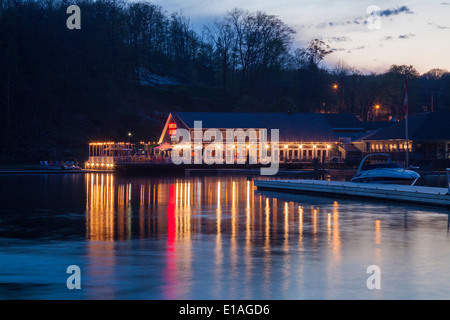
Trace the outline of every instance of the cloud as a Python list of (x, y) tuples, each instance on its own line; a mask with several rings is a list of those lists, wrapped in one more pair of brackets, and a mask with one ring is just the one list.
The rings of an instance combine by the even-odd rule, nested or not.
[(339, 36), (341, 37), (334, 37), (328, 38), (328, 42), (345, 42), (352, 41), (352, 39), (348, 37), (344, 36)]
[[(334, 21), (324, 22), (315, 25), (311, 25), (319, 29), (323, 29), (329, 27), (347, 26), (352, 25), (362, 25), (360, 24), (367, 25), (367, 17), (356, 17), (356, 18), (343, 21), (339, 22)], [(389, 17), (398, 15), (403, 14), (415, 14), (408, 6), (400, 6), (395, 8), (391, 8), (384, 10), (380, 11), (380, 17)]]
[(429, 25), (436, 28), (436, 29), (447, 30), (445, 29), (450, 29), (450, 27), (438, 25), (434, 23), (430, 23), (432, 22), (428, 23), (428, 25)]
[(405, 6), (401, 6), (393, 9), (389, 9), (383, 10), (380, 12), (380, 16), (384, 16), (388, 17), (394, 15), (398, 15), (402, 13), (411, 14), (415, 13), (411, 11), (409, 7)]
[(345, 51), (348, 49), (342, 48), (334, 48), (330, 50), (334, 51), (332, 52), (339, 51)]
[(410, 39), (417, 36), (415, 35), (417, 34), (408, 33), (410, 34), (405, 35), (401, 35), (397, 38), (402, 39)]

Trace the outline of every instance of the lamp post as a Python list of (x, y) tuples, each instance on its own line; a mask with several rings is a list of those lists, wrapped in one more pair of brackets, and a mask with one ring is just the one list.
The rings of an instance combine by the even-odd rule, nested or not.
[(132, 146), (131, 142), (132, 132), (128, 132), (128, 147), (131, 151), (131, 146)]
[(374, 106), (374, 111), (372, 113), (372, 121), (375, 121), (375, 116), (378, 116), (379, 111), (381, 108), (382, 107), (378, 104)]

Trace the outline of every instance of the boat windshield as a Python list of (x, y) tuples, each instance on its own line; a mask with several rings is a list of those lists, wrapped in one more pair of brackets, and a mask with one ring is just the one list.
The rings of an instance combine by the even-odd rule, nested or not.
[(389, 168), (396, 169), (394, 168), (399, 168), (401, 167), (397, 164), (393, 163), (382, 163), (380, 164), (369, 164), (363, 167), (362, 170), (363, 171), (365, 171), (377, 169), (384, 169)]

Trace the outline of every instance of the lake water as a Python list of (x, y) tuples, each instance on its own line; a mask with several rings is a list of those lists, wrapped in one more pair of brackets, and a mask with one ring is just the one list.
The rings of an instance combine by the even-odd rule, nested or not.
[[(260, 177), (230, 176), (152, 177), (119, 177), (112, 174), (68, 175), (0, 175), (0, 299), (210, 299), (231, 300), (364, 299), (450, 299), (450, 252), (449, 211), (391, 203), (367, 202), (255, 191), (252, 180)], [(78, 265), (81, 271), (81, 290), (69, 290), (66, 284), (67, 266)], [(381, 269), (381, 290), (369, 290), (367, 286), (367, 268), (374, 265)]]

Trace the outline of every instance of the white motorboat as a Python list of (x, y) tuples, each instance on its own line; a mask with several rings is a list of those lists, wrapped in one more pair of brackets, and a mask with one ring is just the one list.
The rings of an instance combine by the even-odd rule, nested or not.
[[(414, 171), (401, 168), (400, 166), (392, 162), (390, 154), (372, 154), (363, 159), (359, 167), (357, 174), (352, 178), (351, 182), (362, 183), (394, 184), (405, 185), (414, 185), (420, 177), (418, 173)], [(378, 157), (380, 156), (386, 156), (389, 160), (385, 163), (365, 164), (366, 160), (371, 157)]]

